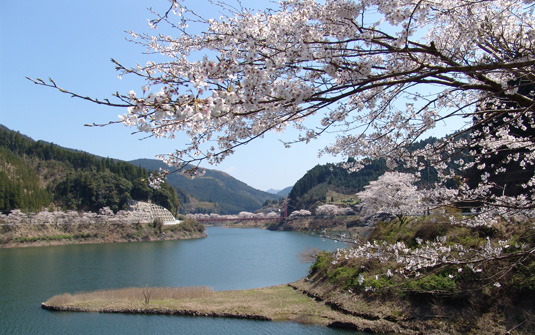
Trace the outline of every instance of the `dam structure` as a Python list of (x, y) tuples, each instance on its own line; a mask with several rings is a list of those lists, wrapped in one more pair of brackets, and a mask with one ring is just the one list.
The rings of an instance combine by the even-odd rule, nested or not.
[(152, 203), (139, 201), (132, 201), (129, 206), (129, 210), (135, 213), (135, 215), (143, 221), (147, 221), (148, 222), (153, 221), (156, 219), (161, 219), (164, 225), (180, 224), (180, 221), (175, 218), (170, 211), (163, 207)]

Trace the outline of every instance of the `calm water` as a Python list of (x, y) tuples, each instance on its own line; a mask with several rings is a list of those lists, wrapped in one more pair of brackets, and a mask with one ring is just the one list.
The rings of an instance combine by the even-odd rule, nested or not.
[(227, 229), (219, 227), (208, 227), (208, 238), (198, 240), (111, 244), (75, 245), (34, 248), (0, 249), (0, 334), (219, 334), (348, 334), (353, 332), (287, 322), (269, 322), (213, 318), (205, 318), (86, 313), (55, 313), (40, 309), (40, 303), (57, 294), (93, 290), (137, 286), (209, 286), (217, 290), (248, 289), (292, 282), (306, 275), (309, 265), (300, 263), (298, 253), (308, 248), (334, 250), (342, 244), (293, 232), (274, 232), (257, 229)]

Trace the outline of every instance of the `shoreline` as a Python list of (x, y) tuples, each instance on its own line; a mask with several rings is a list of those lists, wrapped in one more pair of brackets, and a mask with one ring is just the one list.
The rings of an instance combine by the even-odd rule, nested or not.
[(179, 316), (212, 317), (232, 318), (262, 321), (273, 321), (271, 318), (261, 315), (227, 313), (205, 312), (200, 312), (196, 310), (182, 310), (174, 309), (154, 308), (150, 307), (144, 308), (102, 308), (97, 311), (80, 307), (55, 306), (47, 305), (46, 303), (42, 303), (41, 308), (47, 310), (57, 312), (90, 312), (107, 313), (130, 314), (160, 315)]
[(189, 310), (185, 309), (181, 310), (177, 309), (153, 308), (149, 307), (145, 308), (103, 308), (97, 311), (89, 309), (85, 309), (82, 307), (52, 306), (42, 303), (41, 308), (49, 311), (58, 312), (80, 312), (93, 313), (91, 312), (104, 313), (131, 314), (162, 315), (190, 316), (209, 317), (215, 317), (261, 321), (274, 321), (268, 317), (261, 315), (241, 314), (206, 312), (201, 312), (194, 310)]
[(156, 241), (173, 241), (205, 238), (208, 236), (205, 234), (196, 234), (196, 235), (176, 237), (165, 238), (143, 239), (139, 240), (135, 239), (118, 239), (114, 240), (92, 239), (75, 239), (53, 240), (40, 240), (33, 242), (9, 242), (4, 244), (0, 244), (0, 249), (9, 249), (33, 247), (42, 247), (66, 245), (96, 244), (104, 244), (127, 243), (158, 242)]
[(150, 223), (127, 224), (123, 223), (76, 223), (74, 224), (24, 224), (0, 227), (0, 248), (13, 248), (36, 247), (77, 244), (95, 244), (141, 242), (194, 239), (207, 237), (204, 227), (197, 223), (182, 223), (178, 225), (172, 225), (157, 227)]

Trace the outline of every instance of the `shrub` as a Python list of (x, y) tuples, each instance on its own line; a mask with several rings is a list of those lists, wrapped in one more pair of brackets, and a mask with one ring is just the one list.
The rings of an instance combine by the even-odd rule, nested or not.
[(26, 237), (19, 237), (14, 239), (15, 242), (19, 242), (26, 243), (34, 242), (42, 240), (45, 241), (61, 240), (68, 239), (72, 239), (75, 237), (72, 235), (54, 235), (50, 236), (46, 236)]
[(158, 217), (154, 219), (153, 224), (153, 228), (161, 232), (163, 228), (163, 219), (159, 217)]
[(510, 281), (512, 290), (518, 293), (526, 294), (527, 293), (531, 294), (535, 294), (535, 260), (532, 259), (530, 263), (526, 264), (520, 264), (515, 270)]
[(406, 282), (405, 288), (410, 291), (413, 291), (419, 293), (453, 293), (456, 288), (456, 284), (454, 279), (442, 274), (429, 274), (427, 275), (423, 275), (419, 278), (415, 280), (410, 280)]
[(317, 274), (317, 273), (326, 271), (328, 268), (333, 259), (333, 258), (332, 254), (325, 251), (322, 251), (317, 254), (315, 263), (311, 266), (309, 273), (311, 275)]
[(354, 280), (357, 276), (359, 272), (357, 268), (348, 264), (344, 265), (341, 265), (335, 268), (333, 272), (331, 273), (330, 278), (331, 282), (336, 283), (343, 289), (346, 289), (354, 285)]

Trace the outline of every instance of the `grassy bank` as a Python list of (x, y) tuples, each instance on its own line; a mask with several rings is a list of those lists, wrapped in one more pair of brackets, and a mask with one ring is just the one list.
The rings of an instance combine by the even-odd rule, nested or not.
[(296, 283), (291, 286), (283, 285), (257, 289), (228, 291), (214, 291), (205, 287), (179, 288), (133, 288), (72, 294), (64, 294), (53, 297), (43, 303), (43, 308), (54, 310), (90, 312), (125, 313), (181, 315), (242, 318), (247, 319), (279, 321), (289, 321), (316, 324), (328, 326), (341, 326), (366, 331), (371, 331), (383, 333), (392, 332), (403, 334), (413, 334), (417, 332), (398, 327), (395, 322), (376, 318), (372, 319), (356, 315), (349, 314), (345, 311), (310, 296), (298, 289), (300, 285)]
[(177, 225), (165, 225), (153, 223), (138, 223), (132, 224), (110, 223), (89, 223), (67, 224), (28, 224), (6, 225), (0, 226), (0, 248), (59, 245), (64, 244), (133, 242), (201, 238), (206, 236), (204, 226), (194, 221), (188, 219)]
[[(450, 334), (533, 334), (535, 302), (535, 234), (532, 222), (499, 222), (491, 227), (452, 225), (447, 215), (461, 215), (453, 211), (442, 215), (438, 213), (427, 217), (412, 218), (409, 222), (378, 222), (371, 231), (367, 241), (357, 245), (351, 250), (346, 250), (335, 253), (319, 253), (309, 273), (309, 281), (303, 283), (304, 289), (326, 301), (330, 301), (358, 314), (367, 314), (395, 320), (411, 329), (421, 328), (422, 332), (436, 334), (437, 330)], [(439, 256), (431, 261), (434, 252)]]

